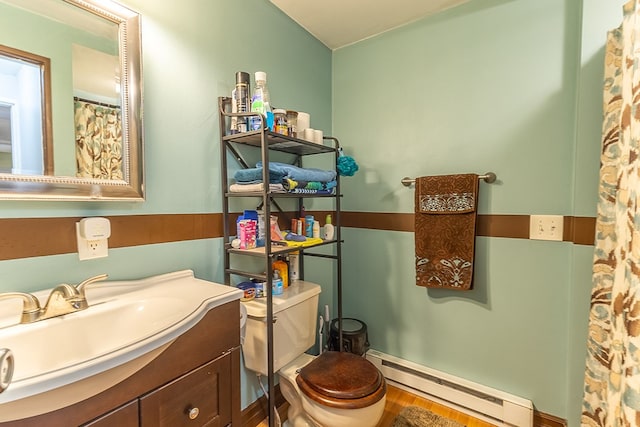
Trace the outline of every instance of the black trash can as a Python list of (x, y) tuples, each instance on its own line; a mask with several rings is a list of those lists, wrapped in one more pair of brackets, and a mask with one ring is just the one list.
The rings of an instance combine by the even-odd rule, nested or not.
[[(342, 318), (342, 350), (362, 356), (369, 350), (369, 344), (367, 330), (367, 325), (363, 322), (357, 319), (351, 318)], [(330, 326), (330, 333), (328, 345), (329, 350), (336, 351), (341, 350), (338, 344), (339, 340), (339, 324), (338, 319), (332, 319)]]

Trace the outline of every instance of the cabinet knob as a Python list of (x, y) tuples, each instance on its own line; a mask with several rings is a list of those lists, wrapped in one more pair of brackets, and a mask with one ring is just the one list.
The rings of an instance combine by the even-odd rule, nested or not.
[(199, 408), (195, 407), (188, 410), (188, 415), (191, 420), (193, 420), (197, 418), (199, 414)]
[(4, 348), (0, 348), (0, 394), (10, 385), (12, 378), (14, 370), (14, 359), (11, 350)]

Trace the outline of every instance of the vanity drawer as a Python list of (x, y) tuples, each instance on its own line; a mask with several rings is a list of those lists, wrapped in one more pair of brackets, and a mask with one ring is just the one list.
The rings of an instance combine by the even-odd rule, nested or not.
[(138, 427), (139, 423), (138, 404), (138, 400), (135, 400), (95, 420), (83, 425), (82, 427), (111, 427), (115, 426), (122, 427)]
[(220, 427), (228, 425), (231, 421), (232, 404), (229, 391), (231, 387), (231, 355), (227, 354), (197, 369), (144, 396), (140, 400), (140, 427)]

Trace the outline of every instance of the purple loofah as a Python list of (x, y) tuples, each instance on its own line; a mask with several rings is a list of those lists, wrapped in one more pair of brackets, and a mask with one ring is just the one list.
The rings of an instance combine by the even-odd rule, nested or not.
[(339, 156), (337, 162), (337, 170), (340, 176), (353, 176), (357, 172), (359, 168), (357, 164), (353, 158), (344, 154), (342, 148), (339, 148)]

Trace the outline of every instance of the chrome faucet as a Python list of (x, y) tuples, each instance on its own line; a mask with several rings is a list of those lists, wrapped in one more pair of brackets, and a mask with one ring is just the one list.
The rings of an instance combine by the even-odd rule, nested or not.
[(20, 292), (9, 292), (5, 293), (0, 293), (0, 300), (5, 299), (20, 298), (23, 302), (23, 308), (21, 318), (21, 323), (30, 323), (36, 321), (41, 311), (39, 301), (34, 295), (26, 293)]

